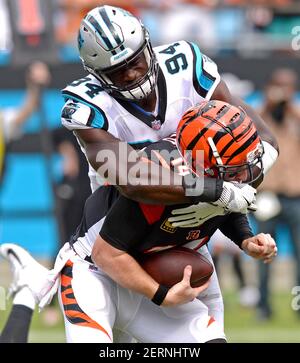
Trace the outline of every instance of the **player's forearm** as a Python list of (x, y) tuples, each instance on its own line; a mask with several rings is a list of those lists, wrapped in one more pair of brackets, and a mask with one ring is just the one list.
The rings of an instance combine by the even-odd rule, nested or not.
[(254, 236), (253, 232), (246, 214), (236, 213), (231, 213), (226, 219), (224, 223), (219, 228), (222, 233), (236, 244), (239, 248), (243, 249), (242, 246), (243, 241)]
[[(76, 132), (85, 145), (87, 156), (90, 163), (100, 176), (108, 183), (117, 187), (121, 194), (130, 199), (139, 202), (150, 204), (162, 204), (166, 205), (214, 201), (220, 197), (222, 186), (217, 182), (212, 179), (201, 183), (202, 187), (198, 189), (197, 183), (193, 178), (184, 182), (181, 176), (168, 168), (157, 164), (139, 155), (131, 146), (115, 138), (106, 132), (104, 138), (101, 142), (91, 136), (91, 130), (81, 130)], [(187, 193), (187, 189), (195, 191), (196, 187), (198, 195)], [(191, 199), (190, 195), (200, 197), (196, 200)]]
[[(167, 205), (171, 204), (186, 203), (190, 202), (189, 198), (185, 196), (185, 192), (181, 184), (181, 177), (173, 172), (158, 165), (153, 166), (153, 163), (147, 162), (140, 160), (138, 155), (132, 148), (125, 150), (133, 153), (129, 156), (128, 154), (120, 154), (119, 145), (115, 145), (111, 143), (105, 145), (101, 145), (102, 150), (97, 143), (86, 144), (86, 150), (89, 161), (98, 174), (110, 184), (115, 185), (122, 194), (128, 198), (139, 202), (151, 204), (163, 204)], [(136, 161), (129, 161), (134, 159)]]
[(123, 287), (144, 295), (150, 299), (152, 299), (159, 285), (138, 263), (134, 258), (125, 252), (117, 249), (111, 246), (100, 238), (97, 241), (98, 246), (93, 248), (92, 258), (95, 264), (101, 268), (106, 273), (116, 282)]

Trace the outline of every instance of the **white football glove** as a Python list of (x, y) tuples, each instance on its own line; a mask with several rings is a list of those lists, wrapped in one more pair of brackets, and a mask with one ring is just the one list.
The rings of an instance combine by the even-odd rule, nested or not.
[(223, 190), (220, 198), (216, 201), (212, 203), (205, 203), (201, 202), (197, 204), (188, 207), (172, 210), (173, 217), (168, 218), (168, 220), (172, 225), (174, 227), (190, 228), (199, 226), (211, 218), (220, 215), (224, 215), (231, 212), (234, 212), (246, 214), (250, 210), (256, 210), (255, 200), (256, 202), (256, 190), (252, 187), (246, 184), (241, 184), (234, 182), (233, 183), (227, 182), (223, 182)]
[(168, 218), (168, 221), (172, 223), (172, 227), (190, 228), (199, 226), (208, 220), (214, 217), (219, 215), (223, 215), (227, 213), (223, 207), (211, 204), (211, 203), (200, 202), (200, 203), (183, 208), (172, 210), (173, 217)]
[(255, 210), (256, 208), (255, 204), (256, 200), (256, 189), (247, 184), (242, 184), (234, 182), (223, 182), (223, 190), (221, 196), (217, 201), (213, 202), (213, 204), (219, 206), (224, 207), (226, 212), (233, 212), (246, 214), (250, 210)]

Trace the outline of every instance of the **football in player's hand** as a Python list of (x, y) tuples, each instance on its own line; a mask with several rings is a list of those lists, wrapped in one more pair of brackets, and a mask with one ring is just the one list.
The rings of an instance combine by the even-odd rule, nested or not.
[(191, 287), (198, 287), (204, 284), (209, 279), (213, 272), (213, 266), (209, 261), (209, 260), (199, 253), (191, 249), (183, 247), (175, 247), (163, 251), (146, 254), (139, 261), (144, 270), (159, 283), (168, 287), (171, 287), (182, 280), (184, 268), (188, 265), (192, 265)]

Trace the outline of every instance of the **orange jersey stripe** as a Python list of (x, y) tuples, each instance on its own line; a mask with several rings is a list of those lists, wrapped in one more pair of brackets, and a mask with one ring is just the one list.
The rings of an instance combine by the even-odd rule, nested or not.
[(65, 314), (67, 319), (70, 323), (82, 326), (98, 329), (105, 333), (110, 339), (112, 342), (112, 339), (108, 332), (99, 324), (88, 316), (80, 307), (75, 297), (71, 282), (73, 277), (72, 274), (73, 263), (69, 260), (66, 264), (62, 271), (61, 276), (61, 296)]

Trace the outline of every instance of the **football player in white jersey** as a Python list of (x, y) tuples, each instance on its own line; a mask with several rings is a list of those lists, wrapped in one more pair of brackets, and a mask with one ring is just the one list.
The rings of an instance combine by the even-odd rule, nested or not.
[[(78, 36), (78, 45), (81, 59), (84, 67), (89, 73), (87, 77), (75, 81), (65, 88), (62, 92), (66, 102), (62, 111), (62, 123), (69, 129), (74, 131), (89, 161), (91, 183), (93, 192), (99, 185), (96, 171), (104, 177), (101, 167), (105, 164), (107, 170), (115, 170), (114, 178), (108, 179), (111, 184), (115, 184), (122, 194), (136, 201), (168, 204), (207, 201), (215, 201), (230, 187), (232, 197), (242, 199), (244, 191), (226, 183), (214, 180), (205, 180), (204, 192), (193, 198), (186, 196), (184, 184), (164, 186), (149, 184), (150, 175), (145, 175), (142, 182), (140, 177), (138, 186), (134, 177), (130, 174), (131, 166), (140, 164), (138, 155), (136, 155), (137, 162), (129, 162), (127, 158), (120, 154), (120, 142), (125, 140), (129, 145), (125, 152), (132, 154), (133, 148), (140, 149), (169, 135), (175, 131), (181, 116), (188, 108), (197, 104), (203, 100), (218, 99), (238, 106), (242, 106), (255, 123), (264, 144), (264, 173), (272, 164), (278, 155), (276, 142), (258, 115), (248, 106), (231, 95), (225, 84), (220, 78), (216, 64), (201, 52), (196, 44), (184, 41), (180, 41), (152, 49), (148, 32), (139, 20), (123, 9), (109, 6), (101, 6), (90, 11), (82, 21)], [(97, 157), (98, 153), (104, 150), (112, 150), (116, 161), (122, 160), (119, 168), (101, 157)]]

